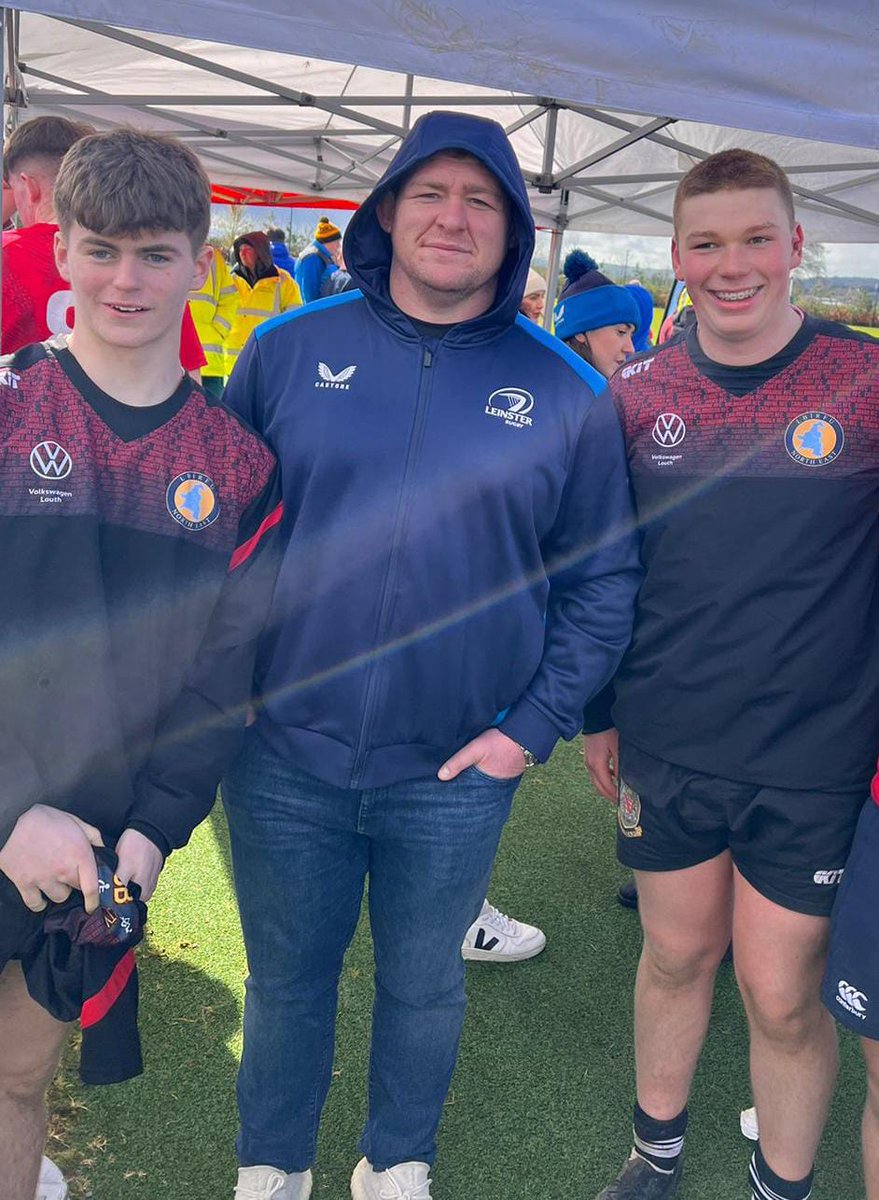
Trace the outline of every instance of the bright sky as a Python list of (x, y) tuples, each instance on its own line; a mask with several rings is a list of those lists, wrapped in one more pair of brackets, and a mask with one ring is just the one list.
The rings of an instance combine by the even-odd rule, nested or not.
[[(598, 234), (579, 232), (567, 235), (564, 245), (565, 252), (580, 245), (600, 261), (624, 264), (628, 251), (628, 263), (633, 268), (639, 261), (643, 266), (657, 268), (670, 267), (670, 241), (664, 238)], [(827, 243), (827, 269), (829, 275), (879, 277), (879, 244), (835, 244)], [(546, 255), (549, 234), (539, 235), (538, 250)]]

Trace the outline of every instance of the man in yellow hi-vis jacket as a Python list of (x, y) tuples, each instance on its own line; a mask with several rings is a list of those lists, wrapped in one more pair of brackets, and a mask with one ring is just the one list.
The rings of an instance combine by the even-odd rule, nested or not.
[(206, 390), (218, 396), (222, 395), (226, 373), (225, 350), (239, 308), (239, 297), (236, 283), (220, 251), (215, 248), (208, 277), (201, 289), (192, 291), (189, 296), (190, 309), (207, 362), (202, 370), (201, 383)]
[(231, 272), (238, 289), (239, 305), (232, 331), (226, 343), (225, 369), (228, 376), (251, 331), (265, 320), (302, 304), (300, 289), (287, 271), (274, 265), (267, 235), (260, 230), (239, 236), (233, 244), (235, 264)]

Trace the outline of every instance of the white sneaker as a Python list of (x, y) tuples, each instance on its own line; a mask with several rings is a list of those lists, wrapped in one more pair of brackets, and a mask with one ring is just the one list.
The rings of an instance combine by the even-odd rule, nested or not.
[(479, 916), (466, 933), (462, 948), (464, 960), (504, 962), (515, 962), (529, 959), (539, 954), (546, 944), (545, 934), (539, 928), (510, 918), (491, 905), (486, 898)]
[(747, 1109), (742, 1110), (740, 1114), (740, 1128), (743, 1135), (748, 1139), (755, 1142), (759, 1140), (759, 1130), (757, 1114), (755, 1106)]
[(431, 1200), (429, 1170), (428, 1164), (416, 1161), (405, 1162), (380, 1172), (375, 1172), (365, 1157), (356, 1166), (351, 1179), (351, 1200)]
[(269, 1165), (239, 1168), (233, 1200), (309, 1200), (312, 1190), (312, 1172), (308, 1170), (304, 1172), (286, 1173)]
[(35, 1200), (67, 1200), (68, 1194), (67, 1184), (60, 1169), (47, 1157), (43, 1157), (41, 1161), (41, 1169), (35, 1196)]

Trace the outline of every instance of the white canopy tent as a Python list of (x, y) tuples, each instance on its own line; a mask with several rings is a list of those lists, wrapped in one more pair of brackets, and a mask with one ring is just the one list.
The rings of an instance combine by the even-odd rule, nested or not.
[[(370, 190), (419, 112), (451, 106), (494, 117), (508, 129), (528, 183), (536, 222), (560, 235), (565, 229), (668, 235), (675, 182), (694, 161), (726, 146), (746, 145), (781, 161), (791, 176), (801, 217), (811, 239), (879, 243), (879, 0), (846, 0), (838, 6), (789, 0), (733, 0), (708, 13), (704, 0), (621, 0), (601, 9), (591, 0), (566, 0), (556, 7), (530, 0), (473, 0), (464, 7), (413, 0), (338, 0), (334, 6), (282, 0), (23, 0), (18, 11), (6, 10), (6, 104), (23, 117), (49, 112), (80, 117), (100, 128), (123, 121), (174, 132), (195, 147), (215, 182), (360, 199)], [(556, 273), (561, 237), (555, 236), (550, 268)]]

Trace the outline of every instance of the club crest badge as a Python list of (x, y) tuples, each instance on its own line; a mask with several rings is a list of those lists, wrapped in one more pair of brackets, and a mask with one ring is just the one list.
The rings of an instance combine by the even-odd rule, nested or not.
[(802, 466), (813, 467), (824, 466), (834, 461), (842, 451), (845, 439), (843, 427), (832, 415), (818, 411), (811, 411), (800, 415), (790, 422), (785, 433), (785, 447), (791, 458)]
[(219, 505), (215, 483), (206, 475), (199, 472), (186, 472), (176, 477), (168, 486), (166, 493), (166, 507), (171, 517), (179, 524), (189, 530), (194, 531), (202, 529), (213, 523), (219, 515)]
[(641, 813), (641, 801), (637, 792), (633, 789), (621, 778), (619, 788), (619, 801), (617, 810), (618, 822), (621, 833), (628, 838), (639, 838), (644, 834), (640, 823)]

